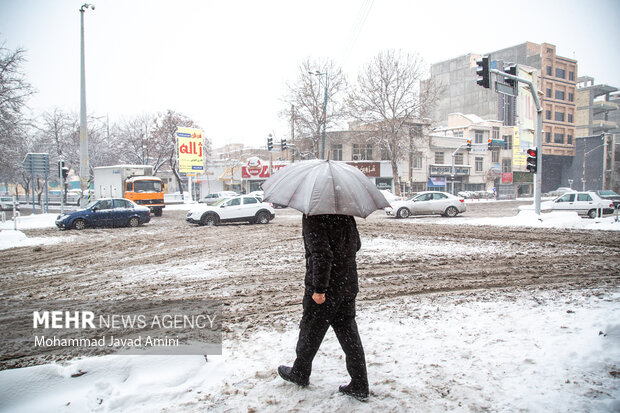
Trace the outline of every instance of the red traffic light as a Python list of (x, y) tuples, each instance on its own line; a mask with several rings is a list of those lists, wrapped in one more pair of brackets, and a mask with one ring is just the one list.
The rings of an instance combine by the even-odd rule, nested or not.
[(531, 148), (527, 150), (527, 155), (531, 157), (537, 157), (537, 149), (535, 148)]

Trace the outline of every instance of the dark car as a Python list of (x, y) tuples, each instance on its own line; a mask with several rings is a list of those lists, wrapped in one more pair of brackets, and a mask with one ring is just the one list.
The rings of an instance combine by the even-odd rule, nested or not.
[(595, 192), (603, 199), (608, 200), (613, 202), (615, 209), (620, 209), (620, 195), (611, 190), (599, 190)]
[(150, 221), (150, 212), (148, 208), (139, 205), (129, 200), (121, 198), (108, 198), (90, 202), (84, 208), (58, 216), (55, 222), (56, 226), (61, 229), (69, 229), (71, 228), (79, 230), (89, 227), (107, 227), (126, 226), (135, 227)]

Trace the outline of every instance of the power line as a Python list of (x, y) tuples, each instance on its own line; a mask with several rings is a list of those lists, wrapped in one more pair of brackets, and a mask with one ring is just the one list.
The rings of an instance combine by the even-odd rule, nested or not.
[(346, 63), (357, 41), (366, 21), (371, 10), (374, 2), (374, 0), (364, 0), (359, 10), (353, 25), (349, 34), (348, 41), (344, 47), (342, 53), (341, 65), (344, 66)]

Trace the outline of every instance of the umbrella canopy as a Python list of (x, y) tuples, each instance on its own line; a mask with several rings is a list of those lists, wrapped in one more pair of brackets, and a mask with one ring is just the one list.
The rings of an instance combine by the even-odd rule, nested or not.
[(281, 169), (263, 183), (264, 201), (291, 207), (309, 215), (334, 214), (357, 216), (365, 218), (376, 210), (391, 206), (374, 184), (358, 169), (343, 162), (327, 160), (311, 160), (292, 164)]

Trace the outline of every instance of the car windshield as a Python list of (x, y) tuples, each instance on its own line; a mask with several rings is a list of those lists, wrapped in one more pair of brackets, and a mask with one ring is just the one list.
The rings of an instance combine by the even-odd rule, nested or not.
[(598, 192), (600, 193), (599, 194), (603, 196), (619, 196), (618, 194), (611, 190), (602, 190)]
[(98, 201), (95, 200), (90, 202), (85, 206), (81, 209), (89, 209), (93, 207)]
[(152, 192), (162, 192), (162, 185), (160, 181), (154, 180), (139, 180), (134, 182), (134, 191), (139, 193)]
[(222, 198), (222, 199), (218, 201), (214, 204), (212, 205), (217, 206), (218, 206), (222, 204), (228, 200), (230, 198)]

